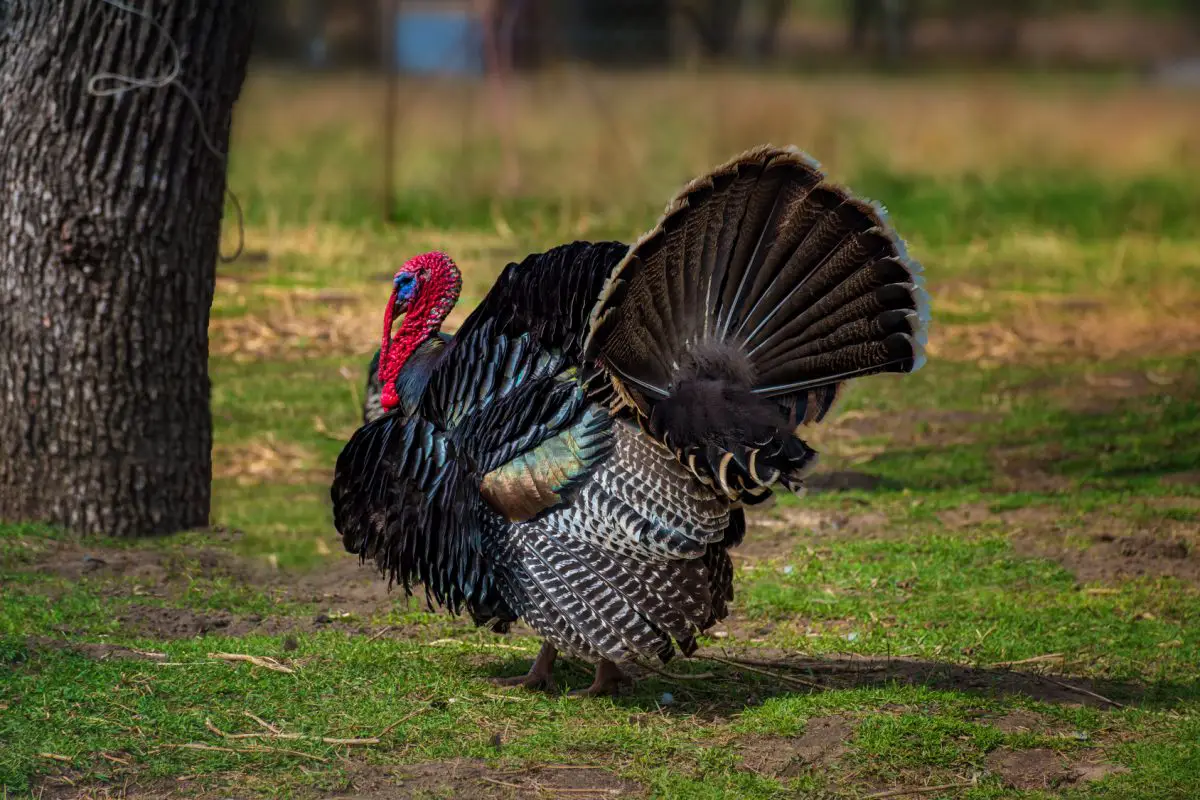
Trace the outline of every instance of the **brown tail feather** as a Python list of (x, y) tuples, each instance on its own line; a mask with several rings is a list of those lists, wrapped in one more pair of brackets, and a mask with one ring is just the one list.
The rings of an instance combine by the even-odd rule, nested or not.
[[(600, 360), (621, 392), (653, 422), (651, 432), (678, 449), (716, 445), (741, 460), (767, 440), (789, 437), (797, 420), (821, 418), (841, 383), (850, 378), (880, 372), (910, 372), (922, 365), (928, 305), (917, 264), (911, 260), (881, 210), (826, 180), (817, 164), (795, 149), (764, 147), (749, 152), (688, 185), (669, 205), (661, 222), (640, 240), (612, 273), (593, 312), (585, 354)], [(772, 464), (787, 473), (787, 464)]]

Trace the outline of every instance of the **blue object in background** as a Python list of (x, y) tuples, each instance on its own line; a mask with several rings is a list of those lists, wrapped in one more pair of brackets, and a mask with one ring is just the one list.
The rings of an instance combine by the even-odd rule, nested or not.
[(478, 21), (465, 9), (438, 9), (402, 10), (396, 22), (396, 64), (401, 71), (419, 74), (482, 75), (484, 71), (482, 55), (482, 32)]

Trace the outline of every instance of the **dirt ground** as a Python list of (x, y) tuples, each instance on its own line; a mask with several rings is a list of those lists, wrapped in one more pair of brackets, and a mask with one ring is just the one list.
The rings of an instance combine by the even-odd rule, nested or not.
[[(453, 798), (457, 800), (514, 800), (518, 798), (583, 798), (589, 800), (604, 798), (634, 798), (646, 796), (644, 788), (601, 767), (547, 765), (528, 769), (509, 771), (490, 768), (481, 760), (456, 759), (395, 767), (378, 765), (355, 764), (342, 784), (318, 796), (343, 800), (431, 800), (435, 798)], [(166, 800), (179, 797), (226, 799), (238, 796), (236, 784), (220, 791), (208, 791), (188, 779), (141, 782), (116, 789), (111, 788), (91, 790), (68, 786), (49, 787), (38, 796), (47, 800), (107, 800), (111, 798), (135, 798), (139, 800)]]
[[(971, 505), (938, 514), (948, 528), (959, 530), (996, 520), (1009, 531), (1015, 550), (1021, 555), (1052, 559), (1072, 573), (1081, 584), (1110, 583), (1129, 578), (1169, 576), (1200, 587), (1200, 530), (1195, 523), (1170, 519), (1142, 521), (1117, 517), (1109, 513), (1094, 512), (1077, 519), (1064, 519), (1056, 508), (1030, 507), (995, 514), (985, 505)], [(1171, 504), (1186, 508), (1190, 498), (1170, 499)]]
[(1071, 786), (1096, 781), (1108, 775), (1127, 770), (1116, 765), (1096, 761), (1074, 760), (1053, 750), (1042, 748), (1023, 750), (1001, 748), (988, 754), (984, 764), (990, 772), (1000, 777), (1007, 786), (1021, 790), (1061, 790)]
[(738, 748), (743, 756), (743, 769), (772, 777), (795, 777), (805, 769), (829, 764), (837, 760), (848, 751), (847, 743), (852, 736), (857, 725), (855, 720), (841, 716), (811, 718), (806, 724), (803, 734), (796, 737), (760, 737), (750, 738), (740, 743)]

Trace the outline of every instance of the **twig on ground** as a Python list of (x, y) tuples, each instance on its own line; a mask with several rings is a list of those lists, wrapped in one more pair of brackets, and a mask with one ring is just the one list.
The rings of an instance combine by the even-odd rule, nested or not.
[(880, 793), (865, 795), (866, 800), (879, 800), (883, 798), (899, 797), (909, 795), (926, 794), (949, 790), (970, 788), (978, 785), (973, 782), (965, 782), (963, 783), (947, 784), (935, 786), (903, 788), (885, 791)]
[(73, 763), (73, 759), (67, 756), (55, 753), (45, 752), (40, 752), (38, 756), (45, 759), (53, 760), (68, 763)]
[(413, 711), (384, 728), (376, 737), (381, 740), (393, 731), (396, 727), (429, 710), (429, 705)]
[(214, 746), (198, 743), (184, 743), (182, 744), (163, 744), (158, 746), (162, 748), (200, 750), (205, 751), (227, 752), (238, 754), (269, 753), (278, 753), (298, 756), (323, 762), (328, 762), (327, 758), (314, 754), (283, 748), (275, 748), (257, 744), (247, 748), (234, 748)]
[(495, 694), (484, 692), (482, 696), (495, 700), (511, 702), (522, 702), (531, 701), (536, 699), (532, 697), (516, 696), (508, 696)]
[(249, 711), (243, 711), (243, 715), (251, 719), (265, 729), (273, 733), (282, 733), (281, 729), (267, 722), (260, 717)]
[(505, 787), (522, 790), (528, 788), (528, 787), (487, 777), (480, 777), (481, 780), (488, 783)]
[(1049, 661), (1062, 660), (1065, 654), (1059, 653), (1051, 653), (1019, 660), (998, 662), (988, 665), (993, 668), (1007, 668), (1015, 666), (1040, 663)]
[(160, 661), (164, 661), (168, 658), (167, 654), (155, 651), (143, 650), (135, 648), (129, 648), (129, 651), (145, 657), (152, 660)]
[(1066, 689), (1092, 697), (1118, 708), (1126, 708), (1126, 705), (1113, 700), (1088, 689), (1070, 684), (1045, 676), (1038, 676), (1043, 680), (1059, 686)]
[(388, 625), (367, 639), (364, 643), (370, 643), (376, 640), (392, 630), (393, 630), (394, 626)]
[(706, 654), (702, 657), (769, 677), (781, 681), (810, 688), (825, 689), (821, 684), (796, 677), (768, 670), (731, 659), (710, 654)]
[(715, 677), (714, 673), (709, 672), (690, 674), (678, 674), (667, 671), (649, 663), (638, 661), (637, 665), (642, 668), (668, 679), (681, 681), (711, 679)]
[(163, 744), (158, 746), (162, 748), (177, 749), (187, 749), (208, 751), (227, 752), (235, 753), (239, 751), (233, 748), (223, 747), (197, 743), (185, 743), (183, 744)]
[(576, 788), (546, 787), (536, 781), (531, 781), (529, 785), (522, 785), (504, 781), (493, 778), (481, 776), (480, 781), (513, 789), (524, 790), (532, 789), (536, 792), (540, 793), (544, 792), (551, 793), (555, 796), (568, 795), (618, 795), (619, 790), (607, 788)]
[[(746, 664), (767, 667), (781, 667), (791, 669), (797, 668), (793, 664), (786, 662), (780, 662), (757, 659), (749, 658), (739, 657), (735, 660), (740, 664)], [(704, 658), (704, 653), (699, 653), (694, 657), (699, 658)], [(727, 655), (728, 651), (723, 650), (721, 651)]]
[(115, 763), (126, 765), (130, 763), (128, 760), (119, 758), (102, 752), (99, 755), (106, 760)]
[(243, 654), (229, 653), (209, 653), (208, 658), (232, 662), (244, 662), (273, 671), (289, 674), (293, 674), (295, 670), (282, 664), (270, 657), (261, 657)]
[(211, 720), (205, 719), (205, 727), (212, 732), (221, 737), (229, 739), (264, 739), (316, 741), (332, 745), (358, 746), (380, 744), (380, 739), (376, 737), (350, 738), (341, 738), (309, 735), (297, 733), (285, 733), (276, 729), (265, 732), (231, 733), (226, 733), (212, 724)]
[(344, 746), (366, 746), (379, 744), (380, 740), (376, 737), (345, 738), (327, 737), (304, 737), (298, 734), (282, 734), (277, 738), (290, 738), (295, 735), (298, 738), (305, 738), (320, 741), (326, 744)]
[(528, 648), (509, 645), (498, 643), (476, 642), (472, 642), (451, 638), (444, 638), (424, 643), (430, 646), (440, 646), (455, 645), (467, 647), (476, 647), (486, 649), (500, 649), (521, 652), (530, 652)]

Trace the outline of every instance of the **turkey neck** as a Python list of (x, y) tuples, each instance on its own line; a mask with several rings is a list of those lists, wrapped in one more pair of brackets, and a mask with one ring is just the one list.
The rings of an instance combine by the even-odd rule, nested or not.
[(379, 375), (382, 386), (382, 405), (389, 410), (399, 403), (399, 398), (395, 388), (395, 382), (405, 364), (421, 345), (436, 334), (457, 301), (461, 280), (456, 270), (447, 270), (445, 275), (430, 276), (429, 282), (413, 300), (402, 324), (390, 340), (385, 340), (384, 351), (381, 355)]

